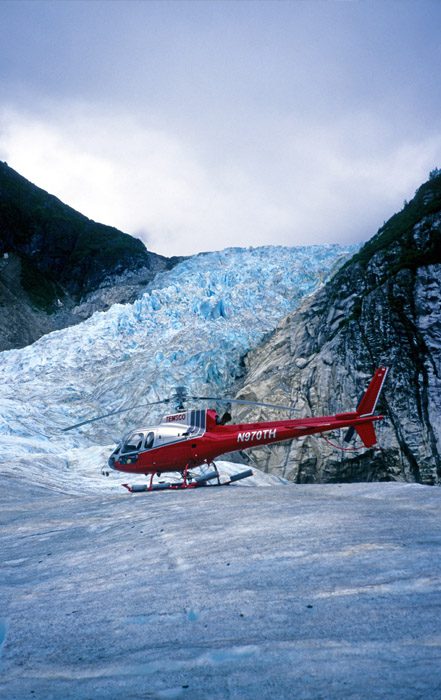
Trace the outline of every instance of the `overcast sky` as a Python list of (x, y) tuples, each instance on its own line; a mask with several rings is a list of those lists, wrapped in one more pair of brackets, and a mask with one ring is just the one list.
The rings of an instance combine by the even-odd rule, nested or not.
[(345, 2), (187, 1), (136, 2), (0, 1), (0, 159), (86, 215), (141, 237), (150, 249), (165, 254), (186, 254), (236, 245), (342, 243), (366, 240), (390, 217), (441, 162), (441, 4), (438, 0)]

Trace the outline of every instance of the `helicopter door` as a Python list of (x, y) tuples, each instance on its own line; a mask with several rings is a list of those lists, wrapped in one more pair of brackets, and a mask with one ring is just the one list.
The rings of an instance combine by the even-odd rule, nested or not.
[(138, 432), (130, 435), (125, 442), (121, 451), (121, 454), (124, 454), (134, 452), (138, 452), (141, 448), (144, 438), (144, 434)]
[(145, 444), (144, 448), (146, 449), (150, 449), (153, 447), (154, 439), (155, 435), (154, 432), (148, 432), (145, 440)]

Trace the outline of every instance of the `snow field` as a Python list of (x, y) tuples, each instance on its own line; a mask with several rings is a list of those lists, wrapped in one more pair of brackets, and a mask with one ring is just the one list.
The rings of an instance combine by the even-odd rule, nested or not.
[[(294, 485), (256, 471), (254, 477), (224, 488), (128, 495), (120, 481), (143, 482), (143, 477), (100, 476), (100, 470), (121, 432), (145, 419), (145, 411), (65, 434), (60, 429), (87, 416), (164, 397), (181, 383), (195, 393), (224, 393), (234, 386), (241, 356), (321, 281), (343, 251), (330, 248), (312, 249), (236, 249), (193, 257), (162, 276), (135, 305), (116, 306), (78, 326), (50, 334), (28, 348), (0, 354), (0, 465), (3, 487), (0, 493), (0, 695), (8, 700), (119, 700), (171, 699), (206, 700), (412, 700), (441, 698), (441, 562), (440, 489), (407, 484)], [(218, 462), (222, 473), (241, 471), (242, 466)]]
[(73, 496), (31, 485), (24, 492), (22, 480), (11, 477), (0, 495), (2, 570), (0, 590), (1, 627), (4, 639), (0, 661), (1, 689), (8, 700), (64, 698), (129, 698), (188, 698), (192, 700), (319, 699), (410, 699), (439, 697), (441, 685), (441, 625), (439, 616), (441, 572), (440, 489), (409, 484), (291, 485), (280, 488), (228, 488), (121, 496), (111, 491)]

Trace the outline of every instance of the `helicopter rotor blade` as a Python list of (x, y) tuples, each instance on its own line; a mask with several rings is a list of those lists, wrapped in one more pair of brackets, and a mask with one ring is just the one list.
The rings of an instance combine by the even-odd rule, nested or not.
[(244, 405), (252, 405), (272, 408), (282, 410), (287, 410), (291, 412), (298, 410), (291, 406), (279, 405), (263, 402), (257, 402), (246, 400), (227, 398), (223, 399), (218, 397), (212, 397), (190, 396), (187, 398), (194, 400), (215, 401), (221, 403), (234, 403)]
[(172, 399), (169, 398), (158, 401), (145, 404), (140, 404), (132, 406), (128, 408), (119, 409), (108, 413), (85, 420), (70, 426), (62, 429), (62, 432), (66, 432), (78, 427), (98, 421), (108, 417), (126, 412), (128, 412), (137, 408), (144, 408), (152, 406), (170, 402)]
[(137, 408), (146, 408), (153, 406), (171, 402), (177, 399), (190, 400), (217, 401), (215, 402), (227, 404), (252, 405), (277, 409), (292, 412), (296, 410), (292, 406), (280, 405), (263, 402), (256, 402), (238, 399), (202, 396), (191, 396), (185, 395), (185, 392), (179, 392), (180, 386), (175, 394), (169, 398), (158, 401), (142, 404), (134, 405), (128, 408), (119, 409), (88, 419), (82, 421), (62, 429), (63, 433), (74, 429), (103, 419), (112, 416), (133, 410)]

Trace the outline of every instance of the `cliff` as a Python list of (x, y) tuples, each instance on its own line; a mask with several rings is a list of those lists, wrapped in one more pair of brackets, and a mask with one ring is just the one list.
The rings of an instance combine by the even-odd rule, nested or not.
[(367, 244), (337, 272), (333, 278), (283, 321), (269, 338), (245, 359), (247, 371), (239, 396), (243, 398), (268, 397), (276, 403), (291, 402), (295, 410), (294, 416), (327, 414), (353, 409), (375, 368), (383, 363), (391, 368), (378, 409), (387, 417), (378, 430), (380, 448), (348, 452), (335, 450), (321, 438), (306, 438), (272, 448), (255, 450), (254, 457), (262, 468), (297, 482), (321, 482), (383, 480), (405, 480), (433, 484), (441, 482), (441, 178), (436, 170), (430, 180), (419, 188), (413, 200), (389, 220)]

